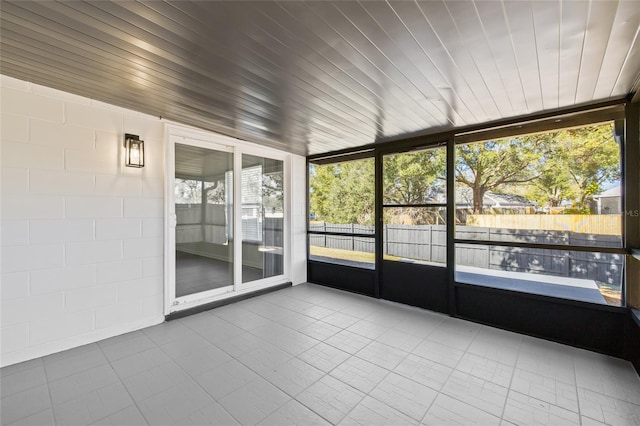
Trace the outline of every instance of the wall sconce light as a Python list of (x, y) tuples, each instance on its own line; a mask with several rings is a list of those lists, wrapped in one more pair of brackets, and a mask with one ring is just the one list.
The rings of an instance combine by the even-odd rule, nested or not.
[(130, 134), (125, 134), (125, 140), (124, 144), (125, 148), (125, 166), (139, 168), (144, 167), (144, 141), (140, 140), (139, 136)]

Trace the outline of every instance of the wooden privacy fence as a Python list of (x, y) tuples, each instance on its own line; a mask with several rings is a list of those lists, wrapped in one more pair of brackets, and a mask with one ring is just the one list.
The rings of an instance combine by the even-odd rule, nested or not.
[[(620, 244), (620, 236), (578, 233), (562, 231), (549, 231), (514, 229), (504, 229), (469, 226), (456, 226), (456, 238), (474, 240), (490, 240), (497, 245), (456, 244), (456, 263), (460, 265), (517, 272), (540, 273), (562, 277), (589, 279), (613, 285), (620, 285), (622, 276), (624, 258), (618, 254), (568, 251), (563, 249), (552, 250), (499, 246), (501, 241), (590, 246), (596, 250), (600, 246), (615, 246)], [(434, 263), (446, 264), (446, 225), (385, 225), (383, 229), (383, 239), (384, 253), (391, 256)], [(371, 233), (371, 237), (319, 235), (309, 234), (310, 245), (338, 249), (371, 253), (375, 253), (374, 227), (348, 224), (342, 225), (315, 223), (310, 225), (310, 232)]]
[(345, 250), (373, 253), (375, 252), (374, 234), (375, 230), (374, 226), (370, 226), (353, 224), (332, 224), (324, 223), (314, 223), (310, 224), (310, 232), (333, 232), (359, 234), (371, 234), (370, 238), (365, 237), (321, 235), (310, 235), (310, 245)]
[(466, 216), (466, 224), (479, 227), (500, 228), (527, 230), (540, 230), (563, 231), (587, 234), (610, 235), (621, 235), (622, 223), (622, 215), (618, 214), (602, 215), (537, 215), (533, 214), (481, 215), (475, 215), (471, 214)]

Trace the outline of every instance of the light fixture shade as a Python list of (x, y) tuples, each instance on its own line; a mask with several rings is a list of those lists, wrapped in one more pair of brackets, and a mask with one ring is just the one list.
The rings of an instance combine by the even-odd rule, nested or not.
[(130, 134), (125, 134), (125, 166), (139, 168), (144, 167), (144, 141), (140, 140), (139, 136)]

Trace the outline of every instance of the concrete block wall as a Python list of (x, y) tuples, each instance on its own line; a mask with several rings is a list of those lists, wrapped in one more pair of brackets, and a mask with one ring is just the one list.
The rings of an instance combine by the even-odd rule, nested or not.
[[(63, 92), (3, 76), (0, 80), (1, 174), (1, 252), (0, 321), (1, 365), (6, 365), (69, 348), (161, 322), (163, 317), (164, 126), (160, 119)], [(143, 169), (123, 168), (121, 148), (124, 133), (138, 134), (145, 142), (146, 165)]]
[[(164, 124), (157, 118), (53, 89), (0, 75), (0, 367), (78, 346), (162, 322), (164, 290)], [(304, 157), (291, 155), (290, 195), (292, 200), (291, 223), (291, 265), (290, 278), (295, 285), (306, 281), (306, 162)], [(124, 133), (138, 134), (145, 142), (145, 168), (123, 168), (122, 148)]]

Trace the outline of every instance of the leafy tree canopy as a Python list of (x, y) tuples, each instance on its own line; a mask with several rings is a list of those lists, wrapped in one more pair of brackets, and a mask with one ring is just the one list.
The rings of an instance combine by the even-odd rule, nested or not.
[(538, 177), (538, 167), (541, 156), (539, 148), (541, 142), (535, 138), (527, 137), (512, 138), (488, 141), (459, 146), (456, 151), (456, 182), (470, 188), (473, 193), (473, 207), (474, 213), (482, 214), (483, 210), (483, 201), (485, 193), (489, 191), (495, 191), (502, 187), (530, 182)]
[(372, 225), (374, 224), (374, 159), (365, 159), (354, 161), (324, 165), (313, 165), (310, 171), (310, 198), (311, 210), (320, 219), (330, 223)]
[(473, 208), (475, 213), (482, 213), (483, 197), (487, 191), (508, 191), (522, 195), (542, 206), (558, 207), (564, 201), (571, 201), (576, 208), (584, 210), (593, 196), (602, 192), (604, 183), (617, 181), (620, 177), (620, 147), (613, 137), (613, 123), (604, 124), (515, 137), (465, 145), (457, 148), (456, 181), (472, 189), (474, 203)]
[(385, 156), (383, 162), (383, 191), (385, 204), (409, 204), (424, 203), (437, 196), (437, 190), (444, 186), (446, 175), (446, 153), (444, 149), (432, 149), (420, 151)]
[(620, 148), (613, 136), (613, 123), (559, 131), (550, 135), (554, 142), (547, 157), (549, 164), (545, 171), (548, 174), (562, 174), (570, 184), (563, 194), (563, 199), (572, 200), (578, 208), (587, 208), (587, 202), (595, 195), (603, 191), (603, 185), (620, 179)]
[[(490, 191), (517, 194), (537, 202), (539, 206), (559, 206), (566, 201), (573, 201), (574, 208), (584, 211), (592, 197), (602, 191), (607, 183), (614, 182), (620, 178), (620, 147), (613, 137), (613, 123), (603, 124), (461, 145), (456, 148), (455, 178), (457, 185), (469, 188), (473, 195), (473, 211), (482, 214), (485, 194)], [(332, 223), (373, 225), (374, 221), (374, 159), (366, 159), (326, 165), (312, 165), (310, 171), (310, 196), (311, 210), (321, 220)], [(445, 149), (433, 149), (383, 156), (383, 204), (418, 204), (432, 201), (444, 192), (446, 169)], [(390, 220), (389, 215), (408, 215), (417, 221), (428, 220), (428, 214), (416, 209), (398, 209), (385, 209), (385, 220)]]

